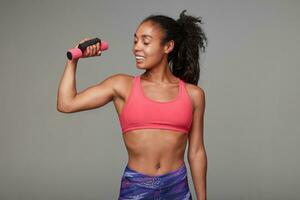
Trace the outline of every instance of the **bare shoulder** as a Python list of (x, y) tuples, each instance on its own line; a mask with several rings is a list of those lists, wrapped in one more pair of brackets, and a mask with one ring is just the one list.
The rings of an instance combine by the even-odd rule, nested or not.
[(130, 77), (130, 75), (123, 73), (116, 73), (118, 74), (113, 74), (108, 77), (110, 79), (116, 81), (121, 80), (127, 77)]
[(119, 74), (115, 74), (115, 80), (117, 84), (115, 84), (115, 86), (120, 88), (121, 87), (125, 85), (126, 85), (130, 84), (134, 77), (134, 76), (128, 74), (120, 73)]
[(115, 74), (111, 75), (104, 80), (107, 81), (105, 80), (109, 81), (111, 83), (114, 89), (118, 87), (118, 86), (129, 82), (135, 77), (127, 74), (121, 73), (117, 73), (119, 74)]
[(117, 74), (119, 79), (121, 80), (119, 81), (126, 81), (124, 82), (128, 81), (127, 82), (133, 79), (135, 77), (133, 76), (128, 74), (122, 73), (118, 73), (120, 74)]
[(127, 74), (123, 73), (119, 73), (111, 76), (114, 90), (117, 98), (122, 97), (120, 98), (124, 98), (125, 95), (126, 97), (126, 92), (131, 86), (132, 81), (134, 77), (134, 76)]
[(204, 107), (205, 105), (205, 93), (204, 89), (200, 86), (188, 83), (186, 83), (186, 88), (188, 93), (192, 100), (193, 104), (193, 109), (195, 109), (197, 107)]

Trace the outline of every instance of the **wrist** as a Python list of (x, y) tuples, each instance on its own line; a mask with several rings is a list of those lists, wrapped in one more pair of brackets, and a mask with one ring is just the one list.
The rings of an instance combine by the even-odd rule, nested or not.
[(76, 66), (78, 62), (78, 59), (75, 59), (71, 60), (67, 60), (67, 64), (69, 65), (73, 65)]

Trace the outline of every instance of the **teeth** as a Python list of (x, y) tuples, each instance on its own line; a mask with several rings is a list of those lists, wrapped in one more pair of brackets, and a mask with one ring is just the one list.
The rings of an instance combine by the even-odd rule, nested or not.
[(138, 56), (136, 56), (136, 59), (144, 59), (144, 57)]

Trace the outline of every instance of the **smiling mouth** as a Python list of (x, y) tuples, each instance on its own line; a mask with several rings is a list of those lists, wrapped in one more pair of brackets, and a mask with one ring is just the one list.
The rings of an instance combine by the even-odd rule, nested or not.
[(136, 56), (136, 62), (142, 62), (146, 59), (144, 57), (140, 56)]
[(136, 62), (144, 62), (144, 60), (138, 59), (136, 59)]

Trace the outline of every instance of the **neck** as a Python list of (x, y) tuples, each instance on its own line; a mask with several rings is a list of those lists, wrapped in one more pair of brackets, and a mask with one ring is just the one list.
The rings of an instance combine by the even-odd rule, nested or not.
[(168, 83), (177, 82), (177, 78), (173, 75), (170, 69), (170, 67), (166, 60), (165, 60), (158, 65), (150, 69), (146, 69), (146, 70), (142, 75), (143, 78), (151, 82), (160, 83)]

